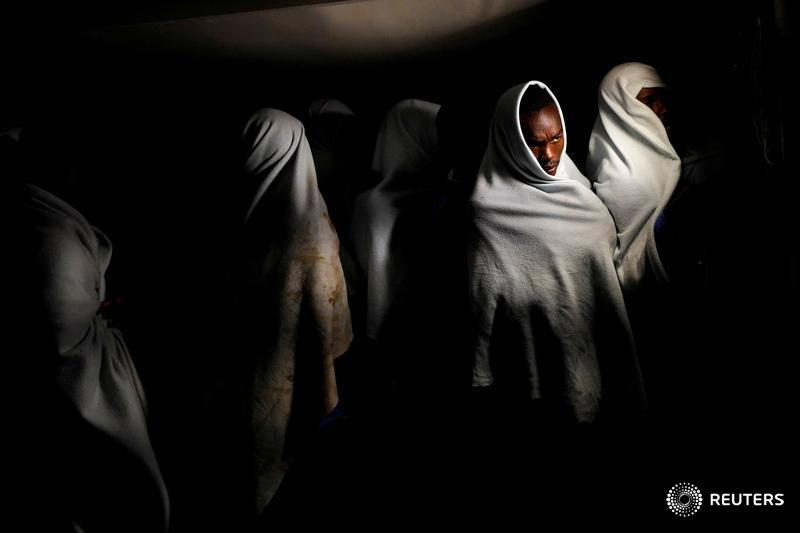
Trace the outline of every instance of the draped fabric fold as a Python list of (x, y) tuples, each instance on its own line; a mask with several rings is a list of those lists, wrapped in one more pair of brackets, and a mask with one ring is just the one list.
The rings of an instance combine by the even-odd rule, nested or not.
[(263, 109), (253, 115), (246, 124), (242, 137), (245, 209), (243, 233), (239, 237), (233, 280), (236, 302), (243, 315), (240, 344), (251, 381), (248, 398), (252, 439), (257, 512), (263, 511), (277, 491), (293, 458), (318, 428), (319, 423), (337, 406), (338, 397), (333, 361), (348, 349), (352, 336), (345, 282), (339, 257), (339, 241), (318, 188), (314, 163), (302, 124), (286, 113), (273, 109)]
[[(635, 412), (644, 406), (644, 391), (621, 290), (611, 258), (616, 241), (613, 222), (606, 208), (590, 189), (589, 184), (566, 153), (566, 128), (559, 103), (544, 84), (534, 81), (511, 88), (497, 102), (488, 145), (469, 204), (469, 283), (474, 333), (473, 387), (497, 386), (543, 402), (575, 420), (585, 422), (595, 420), (602, 402)], [(526, 144), (519, 123), (520, 100), (531, 85), (546, 89), (557, 106), (564, 128), (565, 148), (555, 175), (546, 174)]]
[(617, 66), (607, 73), (600, 85), (598, 99), (599, 113), (590, 137), (587, 161), (587, 172), (598, 195), (611, 212), (617, 229), (618, 243), (615, 252), (615, 263), (622, 286), (626, 291), (637, 286), (645, 274), (648, 266), (660, 281), (669, 279), (657, 252), (655, 237), (655, 224), (673, 192), (680, 176), (680, 159), (670, 142), (665, 128), (658, 116), (646, 105), (635, 98), (642, 88), (665, 87), (664, 83), (655, 69), (640, 63), (626, 63)]
[(425, 241), (432, 228), (433, 214), (445, 172), (439, 163), (436, 118), (440, 105), (420, 100), (405, 100), (398, 103), (387, 113), (377, 138), (372, 167), (381, 180), (374, 188), (363, 193), (357, 198), (350, 237), (356, 260), (366, 278), (366, 336), (375, 340), (382, 338), (393, 325), (411, 328), (414, 318), (401, 310), (418, 280), (419, 268), (415, 262), (426, 257)]
[[(32, 377), (34, 382), (55, 378), (57, 393), (56, 407), (63, 415), (54, 425), (65, 432), (56, 436), (60, 446), (53, 454), (56, 460), (70, 462), (57, 468), (73, 469), (75, 489), (65, 496), (73, 524), (87, 531), (166, 531), (169, 523), (169, 502), (166, 488), (148, 433), (145, 395), (136, 369), (120, 332), (109, 326), (98, 313), (105, 295), (105, 274), (111, 260), (111, 244), (104, 234), (95, 228), (75, 209), (51, 193), (32, 185), (22, 185), (23, 249), (18, 258), (25, 265), (26, 327), (34, 336), (28, 346), (37, 348), (27, 368), (38, 368), (40, 374)], [(60, 457), (64, 450), (73, 450), (74, 457)], [(61, 479), (59, 485), (70, 485), (71, 480)]]

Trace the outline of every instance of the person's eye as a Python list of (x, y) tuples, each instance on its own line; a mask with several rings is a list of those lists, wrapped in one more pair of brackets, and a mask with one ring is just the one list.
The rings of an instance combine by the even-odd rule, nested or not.
[(561, 136), (557, 136), (552, 139), (551, 143), (556, 143), (560, 141), (561, 140)]

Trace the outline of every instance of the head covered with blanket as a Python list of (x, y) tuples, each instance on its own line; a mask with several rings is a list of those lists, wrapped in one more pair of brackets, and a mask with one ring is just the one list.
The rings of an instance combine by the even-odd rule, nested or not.
[(43, 443), (33, 443), (25, 453), (31, 453), (45, 445), (44, 455), (34, 460), (47, 466), (48, 485), (53, 493), (53, 501), (41, 498), (49, 506), (43, 515), (51, 519), (60, 514), (78, 531), (167, 531), (169, 521), (169, 503), (166, 487), (152, 446), (147, 423), (147, 405), (140, 379), (121, 333), (109, 325), (99, 312), (105, 296), (105, 275), (111, 260), (111, 242), (73, 207), (49, 192), (28, 183), (20, 185), (20, 249), (13, 256), (23, 270), (16, 289), (24, 300), (17, 310), (21, 311), (22, 327), (16, 333), (25, 337), (23, 356), (25, 371), (15, 379), (28, 384), (26, 410), (45, 404), (44, 412), (35, 415), (37, 430), (46, 433)]
[(244, 313), (246, 359), (250, 367), (249, 403), (256, 487), (256, 508), (260, 513), (271, 500), (279, 486), (293, 456), (338, 402), (333, 360), (348, 349), (352, 336), (345, 282), (339, 257), (339, 242), (319, 189), (311, 152), (301, 123), (290, 115), (274, 109), (261, 109), (247, 121), (242, 136), (245, 212), (236, 271), (237, 294)]
[(622, 286), (627, 290), (638, 285), (649, 266), (657, 279), (666, 280), (667, 276), (657, 252), (655, 238), (655, 223), (676, 187), (680, 174), (680, 158), (671, 144), (665, 125), (656, 113), (644, 102), (636, 98), (642, 89), (666, 87), (654, 67), (638, 63), (626, 63), (612, 68), (600, 83), (598, 99), (599, 113), (590, 137), (587, 170), (596, 192), (611, 212), (617, 229), (618, 242), (615, 254), (615, 263)]
[[(502, 95), (497, 104), (487, 147), (470, 202), (469, 259), (471, 309), (474, 322), (474, 350), (473, 387), (492, 386), (514, 391), (550, 406), (574, 420), (583, 422), (595, 420), (602, 403), (637, 410), (643, 406), (643, 388), (622, 295), (612, 261), (616, 233), (610, 215), (566, 153), (566, 128), (559, 104), (546, 85), (535, 81), (515, 86)], [(530, 87), (544, 89), (552, 100), (562, 124), (564, 148), (556, 168), (546, 173), (524, 137), (520, 121), (520, 103)]]
[(356, 259), (366, 278), (366, 335), (372, 339), (380, 339), (397, 327), (408, 328), (413, 316), (406, 312), (410, 292), (419, 286), (420, 261), (428, 258), (425, 249), (428, 234), (432, 229), (437, 192), (447, 176), (440, 164), (436, 120), (440, 105), (429, 102), (410, 99), (399, 102), (389, 110), (381, 126), (376, 143), (372, 168), (380, 177), (380, 183), (357, 197), (350, 238)]

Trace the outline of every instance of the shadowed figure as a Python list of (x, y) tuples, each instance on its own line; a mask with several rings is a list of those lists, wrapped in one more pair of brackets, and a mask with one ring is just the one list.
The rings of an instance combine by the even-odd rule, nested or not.
[(339, 241), (318, 186), (314, 164), (302, 124), (286, 113), (273, 109), (264, 109), (251, 116), (244, 128), (241, 145), (243, 151), (242, 216), (243, 222), (228, 282), (234, 306), (240, 313), (237, 350), (240, 360), (251, 434), (253, 472), (255, 485), (254, 500), (256, 513), (263, 512), (275, 495), (293, 459), (314, 434), (320, 423), (337, 406), (338, 396), (333, 361), (349, 347), (352, 336), (345, 282), (339, 257)]
[(440, 105), (418, 100), (404, 100), (395, 105), (388, 113), (382, 124), (376, 144), (372, 166), (373, 170), (380, 175), (380, 183), (357, 198), (349, 241), (353, 249), (357, 263), (366, 280), (366, 320), (363, 326), (366, 336), (373, 340), (389, 339), (401, 329), (412, 328), (418, 321), (414, 316), (414, 308), (406, 305), (413, 300), (416, 284), (425, 273), (425, 266), (419, 262), (426, 257), (428, 237), (425, 232), (431, 230), (434, 212), (445, 176), (445, 172), (439, 161), (436, 120)]
[(680, 175), (681, 162), (669, 139), (671, 124), (669, 108), (666, 99), (664, 83), (653, 67), (639, 63), (626, 63), (613, 68), (601, 81), (598, 98), (599, 114), (590, 137), (587, 170), (595, 191), (610, 211), (617, 229), (618, 243), (615, 252), (615, 263), (623, 289), (629, 291), (639, 284), (648, 269), (662, 282), (668, 278), (659, 256), (655, 239), (656, 223), (676, 186)]
[(399, 102), (389, 110), (380, 128), (373, 159), (373, 170), (381, 177), (378, 184), (358, 197), (349, 240), (362, 276), (365, 312), (364, 322), (358, 326), (373, 345), (375, 356), (385, 366), (398, 409), (407, 413), (432, 413), (431, 394), (442, 395), (443, 384), (439, 378), (446, 354), (441, 343), (448, 330), (442, 299), (448, 293), (443, 286), (443, 245), (440, 219), (447, 174), (438, 140), (437, 118), (440, 108), (438, 104), (412, 99)]
[(311, 102), (304, 123), (316, 170), (320, 190), (327, 205), (330, 217), (338, 234), (342, 236), (340, 240), (340, 257), (347, 284), (348, 297), (355, 322), (358, 306), (353, 304), (359, 297), (356, 293), (357, 268), (352, 253), (348, 247), (345, 237), (349, 234), (356, 196), (368, 188), (370, 179), (369, 168), (369, 148), (366, 142), (364, 127), (351, 109), (341, 101), (332, 99), (318, 99)]
[[(26, 408), (36, 422), (33, 431), (24, 435), (38, 435), (43, 441), (31, 443), (25, 453), (43, 453), (32, 460), (46, 468), (49, 483), (39, 486), (58, 495), (42, 515), (27, 520), (29, 527), (43, 519), (51, 521), (57, 530), (94, 531), (168, 531), (169, 499), (148, 431), (146, 398), (134, 363), (120, 331), (111, 327), (100, 313), (106, 291), (105, 274), (111, 260), (111, 243), (103, 233), (89, 224), (82, 214), (61, 199), (35, 185), (21, 184), (17, 190), (20, 210), (20, 247), (14, 255), (23, 267), (16, 293), (22, 294), (20, 335), (26, 339), (21, 355), (24, 371), (16, 376), (34, 399)], [(30, 478), (36, 479), (34, 467)]]

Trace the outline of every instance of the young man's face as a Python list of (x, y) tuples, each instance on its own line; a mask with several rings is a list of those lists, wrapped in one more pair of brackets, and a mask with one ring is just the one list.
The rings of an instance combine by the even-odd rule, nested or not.
[(636, 96), (638, 100), (646, 105), (656, 114), (663, 124), (668, 134), (671, 134), (672, 128), (668, 90), (663, 87), (655, 87), (651, 88), (642, 88)]
[(549, 105), (537, 111), (521, 115), (520, 122), (523, 136), (530, 150), (544, 171), (551, 175), (555, 175), (564, 147), (563, 125), (558, 110), (555, 105)]

